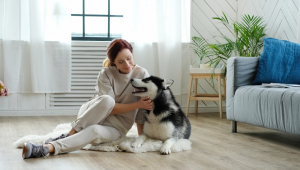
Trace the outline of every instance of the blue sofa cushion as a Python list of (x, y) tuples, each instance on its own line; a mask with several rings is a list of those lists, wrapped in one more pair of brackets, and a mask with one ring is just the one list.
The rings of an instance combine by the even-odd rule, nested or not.
[(255, 79), (252, 84), (271, 83), (281, 83), (296, 84), (300, 84), (300, 44), (295, 43), (284, 40), (280, 40), (272, 38), (264, 38), (264, 47), (263, 52), (260, 57), (257, 71)]

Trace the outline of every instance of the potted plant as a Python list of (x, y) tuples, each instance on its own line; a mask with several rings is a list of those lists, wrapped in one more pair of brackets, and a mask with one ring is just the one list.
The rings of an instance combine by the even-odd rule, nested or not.
[(210, 43), (205, 39), (201, 37), (192, 37), (192, 43), (193, 49), (195, 53), (199, 58), (198, 63), (202, 64), (204, 58), (210, 59), (204, 64), (208, 64), (213, 69), (210, 69), (213, 76), (218, 65), (222, 63), (226, 74), (226, 65), (227, 61), (231, 56), (252, 57), (256, 57), (260, 56), (260, 51), (263, 46), (263, 38), (266, 34), (265, 33), (265, 28), (266, 26), (263, 21), (263, 17), (257, 16), (243, 15), (240, 22), (235, 21), (231, 26), (229, 22), (224, 12), (222, 17), (214, 17), (213, 19), (221, 21), (223, 25), (224, 25), (229, 29), (233, 30), (235, 35), (235, 40), (231, 40), (231, 39), (225, 36), (221, 36), (225, 41), (225, 43), (221, 43), (215, 44)]

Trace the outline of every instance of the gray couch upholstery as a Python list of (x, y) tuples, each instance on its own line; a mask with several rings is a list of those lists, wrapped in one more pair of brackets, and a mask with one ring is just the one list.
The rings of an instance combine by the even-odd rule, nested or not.
[(226, 84), (227, 88), (226, 91), (227, 119), (231, 120), (232, 128), (232, 132), (237, 132), (237, 122), (241, 122), (286, 132), (296, 134), (300, 134), (300, 88), (267, 88), (261, 85), (252, 85), (252, 81), (254, 80), (258, 64), (259, 57), (231, 57), (227, 62), (227, 77)]

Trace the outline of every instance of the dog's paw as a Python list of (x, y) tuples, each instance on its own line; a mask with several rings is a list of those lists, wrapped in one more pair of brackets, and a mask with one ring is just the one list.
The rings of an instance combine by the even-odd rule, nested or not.
[(116, 150), (116, 151), (121, 152), (126, 152), (126, 149), (121, 146), (117, 145), (115, 146)]
[(163, 155), (167, 155), (171, 154), (171, 149), (167, 147), (162, 147), (160, 151), (160, 154)]
[(137, 148), (141, 147), (142, 143), (137, 141), (131, 144), (132, 148)]

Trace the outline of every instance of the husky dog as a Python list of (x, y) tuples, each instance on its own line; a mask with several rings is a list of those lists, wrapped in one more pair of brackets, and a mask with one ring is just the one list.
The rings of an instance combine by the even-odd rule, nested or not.
[(179, 105), (176, 101), (169, 87), (173, 84), (173, 80), (167, 80), (159, 78), (154, 76), (150, 76), (150, 77), (142, 79), (132, 79), (131, 82), (132, 86), (136, 89), (132, 93), (136, 96), (144, 97), (147, 96), (153, 101), (154, 105), (153, 111), (145, 110), (144, 115), (145, 121), (142, 135), (138, 137), (134, 143), (132, 143), (132, 148), (137, 148), (141, 146), (145, 140), (149, 138), (161, 140), (164, 142), (162, 147), (160, 153), (164, 155), (170, 154), (172, 145), (179, 139), (189, 139), (191, 131), (191, 127), (190, 123), (188, 119), (181, 109)]

